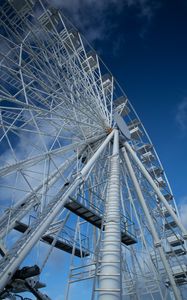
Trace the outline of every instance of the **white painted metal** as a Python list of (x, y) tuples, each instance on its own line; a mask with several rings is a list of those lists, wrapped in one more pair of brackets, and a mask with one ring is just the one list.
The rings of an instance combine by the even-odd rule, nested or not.
[[(109, 189), (108, 181), (113, 188), (112, 174), (108, 162), (116, 168), (121, 161), (112, 156), (112, 146), (118, 153), (118, 142), (109, 143), (98, 158), (91, 159), (102, 144), (102, 139), (116, 127), (114, 112), (120, 113), (128, 127), (124, 129), (133, 149), (138, 150), (143, 164), (149, 171), (156, 167), (163, 170), (160, 161), (144, 127), (126, 96), (110, 72), (97, 55), (90, 56), (91, 47), (63, 15), (60, 10), (53, 9), (41, 0), (37, 1), (25, 0), (4, 1), (1, 6), (2, 46), (0, 62), (0, 98), (1, 106), (0, 157), (1, 161), (0, 176), (1, 186), (0, 201), (6, 210), (0, 220), (1, 233), (4, 238), (2, 250), (6, 257), (5, 271), (8, 264), (14, 261), (13, 269), (19, 268), (18, 261), (24, 265), (24, 257), (30, 250), (37, 251), (33, 243), (35, 234), (39, 237), (40, 233), (47, 227), (57, 211), (66, 219), (68, 212), (62, 206), (64, 196), (76, 187), (72, 196), (91, 211), (103, 213), (103, 204)], [(149, 228), (149, 223), (142, 212), (133, 183), (124, 166), (119, 169), (121, 181), (120, 200), (121, 198), (122, 226), (136, 235), (137, 244), (123, 246), (120, 259), (122, 266), (114, 288), (111, 297), (144, 299), (144, 296), (156, 300), (159, 292), (161, 299), (166, 299), (168, 290), (164, 285), (162, 277), (163, 267), (158, 254), (159, 238), (153, 243)], [(69, 228), (67, 234), (72, 235), (72, 263), (70, 267), (70, 283), (91, 279), (96, 282), (100, 275), (101, 257), (103, 244), (106, 249), (108, 244), (100, 241), (100, 229), (93, 226), (73, 213), (69, 213), (68, 225), (74, 226), (73, 233)], [(153, 185), (149, 184), (137, 167), (134, 171), (144, 198), (146, 202), (145, 209), (155, 221), (156, 231), (164, 244), (169, 237), (185, 231), (178, 222), (175, 226), (166, 228), (174, 215), (163, 213), (165, 208), (162, 202), (165, 192), (160, 191), (160, 197), (155, 197), (154, 182), (150, 181)], [(17, 220), (22, 220), (24, 216), (24, 221), (31, 217), (31, 230), (15, 243), (10, 238)], [(171, 266), (183, 267), (183, 258), (173, 252), (167, 257)], [(83, 243), (89, 238), (88, 256), (77, 259), (75, 252), (76, 246), (82, 254)], [(110, 291), (104, 286), (97, 290), (92, 289), (93, 296), (104, 296)], [(165, 173), (163, 173), (160, 182), (171, 192)], [(103, 273), (103, 285), (106, 278), (108, 288), (110, 276)], [(123, 280), (123, 286), (119, 288), (120, 276)], [(144, 145), (149, 145), (145, 152), (141, 150)], [(154, 268), (147, 266), (146, 257)], [(120, 252), (121, 246), (119, 242), (116, 254)], [(114, 274), (114, 267), (107, 266)], [(14, 260), (18, 252), (18, 258), (16, 265)], [(102, 235), (110, 238), (109, 232)], [(80, 233), (85, 234), (82, 242)], [(129, 226), (126, 215), (131, 221)], [(49, 212), (45, 209), (49, 203)], [(2, 269), (5, 260), (1, 260)], [(170, 194), (170, 202), (174, 203)], [(133, 155), (128, 157), (133, 161)], [(119, 295), (119, 289), (124, 293)], [(119, 142), (122, 146), (123, 138)], [(114, 262), (118, 270), (119, 265)], [(92, 213), (87, 211), (86, 216)], [(128, 131), (132, 132), (131, 138)]]
[[(152, 270), (153, 274), (153, 278), (152, 278), (155, 282), (157, 284), (161, 299), (164, 300), (164, 297), (160, 286), (161, 284), (161, 279), (159, 275), (158, 271), (153, 263), (152, 259), (151, 258), (150, 250), (147, 243), (145, 233), (144, 235), (143, 229), (141, 225), (139, 217), (134, 203), (133, 201), (132, 194), (130, 190), (128, 182), (126, 177), (124, 173), (126, 185), (128, 192), (128, 196), (135, 213), (136, 218), (138, 223), (141, 234), (141, 239), (142, 237), (144, 247), (145, 247), (147, 252), (147, 256), (149, 257), (150, 262), (150, 266)], [(125, 171), (126, 174), (128, 172), (126, 167), (124, 164), (123, 168)]]
[(14, 227), (17, 221), (19, 221), (37, 204), (39, 205), (41, 202), (41, 195), (37, 195), (41, 190), (42, 189), (44, 184), (46, 184), (48, 189), (53, 184), (61, 177), (64, 171), (76, 160), (76, 156), (75, 155), (73, 156), (67, 160), (56, 170), (46, 179), (44, 183), (42, 183), (36, 188), (28, 195), (20, 201), (9, 210), (8, 209), (0, 219), (0, 238), (4, 238), (7, 233)]
[(156, 185), (154, 181), (147, 171), (142, 163), (128, 142), (125, 142), (124, 145), (125, 147), (131, 155), (134, 160), (135, 161), (145, 177), (153, 188), (161, 201), (162, 201), (165, 206), (170, 214), (173, 218), (182, 232), (185, 239), (187, 239), (187, 232), (183, 225), (176, 214), (168, 203), (159, 189)]
[(113, 153), (110, 159), (110, 170), (109, 181), (107, 189), (107, 195), (105, 207), (104, 224), (104, 228), (103, 239), (101, 242), (101, 246), (100, 250), (101, 254), (101, 259), (100, 270), (97, 275), (98, 275), (99, 287), (98, 289), (99, 293), (98, 300), (117, 300), (121, 299), (121, 235), (121, 231), (120, 226), (121, 222), (120, 213), (120, 199), (119, 164), (119, 135), (118, 130), (115, 130), (113, 146)]
[(148, 209), (145, 201), (140, 187), (138, 181), (136, 177), (129, 158), (126, 150), (124, 146), (122, 149), (127, 167), (133, 183), (135, 190), (137, 194), (142, 207), (149, 225), (150, 231), (151, 231), (154, 242), (155, 247), (158, 248), (159, 253), (166, 272), (167, 274), (175, 296), (177, 300), (182, 300), (180, 293), (177, 287), (174, 279), (172, 273), (172, 271), (167, 261), (166, 256), (162, 247), (162, 245), (156, 230), (151, 216)]
[(131, 137), (129, 130), (125, 122), (121, 116), (121, 115), (118, 114), (118, 112), (115, 112), (114, 115), (114, 119), (119, 129), (123, 135), (125, 139), (129, 140)]
[(112, 131), (105, 140), (96, 152), (71, 184), (69, 188), (64, 192), (63, 187), (54, 199), (50, 203), (43, 212), (38, 220), (32, 224), (31, 228), (26, 231), (25, 233), (6, 256), (5, 258), (0, 261), (0, 272), (1, 276), (0, 283), (0, 290), (2, 290), (8, 282), (16, 270), (19, 265), (23, 260), (27, 254), (30, 250), (41, 237), (48, 228), (56, 216), (60, 211), (63, 207), (68, 198), (71, 194), (77, 187), (81, 183), (84, 181), (84, 177), (88, 172), (95, 162), (101, 153), (114, 135), (114, 131)]
[[(59, 149), (56, 149), (30, 158), (22, 161), (20, 161), (14, 164), (11, 164), (11, 166), (7, 166), (2, 168), (0, 168), (0, 177), (6, 176), (6, 175), (15, 171), (19, 169), (22, 169), (40, 162), (50, 156), (52, 157), (56, 155), (62, 155), (68, 152), (69, 151), (74, 150), (78, 147), (86, 145), (95, 141), (99, 140), (98, 136), (97, 138), (91, 138), (81, 142), (77, 142)], [(101, 135), (101, 140), (104, 136), (105, 135)]]

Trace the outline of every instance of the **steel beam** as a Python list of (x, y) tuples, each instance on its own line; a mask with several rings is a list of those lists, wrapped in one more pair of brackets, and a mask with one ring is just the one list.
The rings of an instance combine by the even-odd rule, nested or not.
[(187, 232), (176, 214), (168, 203), (164, 196), (162, 194), (158, 187), (156, 185), (154, 181), (142, 163), (134, 151), (131, 147), (128, 142), (125, 142), (124, 145), (127, 150), (131, 155), (133, 159), (136, 163), (140, 169), (142, 173), (145, 177), (154, 190), (157, 195), (159, 199), (164, 205), (165, 206), (169, 213), (173, 218), (178, 226), (181, 230), (185, 239), (187, 239)]
[(114, 140), (113, 147), (113, 154), (110, 160), (110, 173), (109, 182), (107, 190), (107, 195), (105, 209), (105, 214), (104, 225), (105, 229), (103, 233), (103, 239), (101, 242), (101, 262), (100, 269), (97, 274), (99, 278), (99, 287), (97, 290), (99, 293), (98, 300), (117, 300), (121, 299), (121, 246), (120, 213), (120, 193), (119, 170), (119, 134), (117, 130), (115, 130)]
[(76, 155), (73, 155), (67, 160), (56, 170), (48, 177), (40, 184), (34, 189), (29, 194), (14, 205), (10, 210), (6, 210), (5, 212), (0, 219), (0, 238), (3, 239), (14, 227), (17, 221), (20, 221), (36, 204), (40, 204), (41, 202), (41, 196), (42, 198), (41, 190), (46, 183), (47, 185), (48, 190), (62, 175), (70, 166), (76, 159)]
[(149, 228), (152, 235), (155, 247), (157, 247), (164, 267), (167, 274), (174, 294), (177, 300), (182, 300), (180, 293), (177, 287), (174, 279), (172, 273), (172, 271), (169, 264), (167, 260), (163, 249), (161, 243), (160, 239), (157, 232), (150, 213), (146, 203), (144, 197), (132, 166), (126, 150), (123, 146), (122, 150), (127, 168), (132, 181), (139, 200), (143, 210), (148, 223)]
[(84, 167), (73, 181), (68, 185), (66, 191), (62, 188), (56, 196), (48, 205), (44, 210), (40, 217), (32, 223), (30, 227), (14, 245), (8, 253), (4, 257), (0, 262), (0, 291), (4, 290), (3, 289), (11, 279), (16, 270), (27, 255), (30, 251), (40, 239), (47, 230), (56, 217), (64, 206), (69, 197), (75, 190), (84, 180), (85, 177), (93, 166), (97, 160), (100, 155), (108, 144), (112, 138), (114, 134), (114, 129), (107, 137), (85, 166)]

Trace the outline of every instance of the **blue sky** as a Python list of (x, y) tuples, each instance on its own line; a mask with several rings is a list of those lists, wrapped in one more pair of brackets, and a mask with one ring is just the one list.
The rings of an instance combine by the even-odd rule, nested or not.
[[(169, 0), (162, 1), (142, 0), (105, 0), (101, 1), (95, 0), (67, 0), (63, 1), (57, 0), (52, 0), (56, 5), (64, 9), (64, 12), (92, 45), (124, 89), (129, 99), (135, 108), (145, 127), (149, 134), (162, 162), (180, 209), (183, 222), (187, 225), (187, 172), (187, 159), (186, 155), (187, 151), (187, 37), (186, 33), (187, 23), (187, 1)], [(78, 300), (83, 298), (80, 293)]]
[(186, 33), (187, 23), (187, 1), (169, 0), (160, 1), (144, 0), (108, 0), (99, 1), (95, 0), (83, 1), (64, 1), (54, 0), (55, 5), (59, 6), (64, 8), (64, 12), (87, 38), (91, 43), (124, 89), (127, 95), (145, 126), (149, 134), (162, 162), (176, 198), (177, 203), (185, 208), (187, 214), (187, 185), (186, 180), (187, 160), (186, 156), (187, 150), (187, 37)]
[[(156, 0), (58, 0), (54, 0), (49, 2), (63, 9), (65, 13), (74, 24), (93, 46), (124, 89), (127, 95), (145, 126), (160, 157), (173, 190), (178, 205), (182, 207), (182, 217), (184, 221), (187, 214), (187, 172), (187, 97), (187, 37), (186, 33), (187, 23), (187, 1), (169, 0), (162, 1)], [(49, 265), (44, 272), (44, 283), (49, 278), (46, 292), (56, 300), (62, 299), (61, 281), (63, 287), (65, 272), (70, 256), (55, 250)], [(55, 279), (50, 276), (56, 272)], [(83, 299), (80, 293), (78, 299)], [(83, 288), (82, 293), (86, 293)]]

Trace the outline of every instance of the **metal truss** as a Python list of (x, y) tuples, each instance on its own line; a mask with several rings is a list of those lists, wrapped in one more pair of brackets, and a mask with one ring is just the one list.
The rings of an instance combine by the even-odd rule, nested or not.
[[(181, 222), (174, 197), (162, 165), (154, 147), (142, 123), (124, 92), (107, 68), (87, 42), (59, 10), (52, 7), (46, 1), (22, 0), (5, 1), (0, 10), (1, 25), (0, 36), (1, 40), (0, 61), (0, 162), (1, 213), (0, 218), (0, 299), (24, 299), (20, 294), (29, 291), (39, 299), (50, 299), (40, 291), (45, 285), (40, 282), (39, 275), (47, 267), (55, 248), (60, 251), (69, 253), (65, 299), (72, 299), (72, 292), (76, 285), (79, 293), (89, 286), (86, 299), (114, 300), (118, 299), (131, 300), (155, 299), (156, 300), (185, 299), (185, 286), (187, 281), (186, 243), (187, 233)], [(28, 262), (40, 243), (46, 243), (47, 251), (37, 265), (27, 266)]]

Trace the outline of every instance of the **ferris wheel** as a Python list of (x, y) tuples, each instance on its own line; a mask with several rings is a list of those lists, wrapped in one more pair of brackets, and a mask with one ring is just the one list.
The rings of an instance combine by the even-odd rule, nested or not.
[[(153, 145), (142, 123), (124, 92), (107, 68), (87, 42), (64, 16), (61, 11), (50, 7), (45, 1), (23, 0), (4, 1), (1, 7), (1, 13), (0, 92), (1, 121), (0, 132), (0, 202), (1, 206), (0, 225), (0, 299), (29, 299), (25, 292), (39, 299), (50, 299), (46, 294), (47, 288), (40, 280), (55, 248), (67, 257), (65, 282), (61, 299), (75, 299), (71, 291), (77, 289), (80, 293), (80, 286), (87, 288), (86, 294), (78, 299), (104, 300), (129, 299), (185, 299), (185, 286), (187, 282), (186, 240), (187, 233), (180, 220), (175, 201), (166, 175)], [(43, 248), (46, 250), (39, 256), (35, 254)]]

